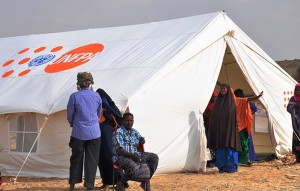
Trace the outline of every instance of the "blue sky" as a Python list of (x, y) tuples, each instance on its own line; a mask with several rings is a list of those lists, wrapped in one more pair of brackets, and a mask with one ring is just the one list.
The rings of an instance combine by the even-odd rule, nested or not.
[(99, 28), (143, 23), (198, 15), (225, 10), (228, 16), (275, 61), (284, 60), (300, 59), (300, 0), (196, 0), (0, 0), (0, 38), (14, 36), (69, 31), (93, 28)]

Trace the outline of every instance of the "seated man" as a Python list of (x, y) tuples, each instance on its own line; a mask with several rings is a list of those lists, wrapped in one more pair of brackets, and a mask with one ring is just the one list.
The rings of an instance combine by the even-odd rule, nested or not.
[(124, 191), (124, 185), (128, 180), (132, 180), (141, 182), (141, 187), (146, 191), (150, 191), (150, 180), (157, 168), (159, 158), (156, 154), (147, 152), (138, 152), (139, 144), (144, 144), (145, 140), (139, 133), (136, 129), (132, 128), (134, 120), (133, 114), (129, 113), (125, 113), (123, 116), (123, 125), (116, 130), (113, 135), (113, 143), (115, 155), (114, 158), (115, 163), (119, 166), (119, 168), (123, 169), (125, 173), (121, 180), (117, 184), (117, 191)]

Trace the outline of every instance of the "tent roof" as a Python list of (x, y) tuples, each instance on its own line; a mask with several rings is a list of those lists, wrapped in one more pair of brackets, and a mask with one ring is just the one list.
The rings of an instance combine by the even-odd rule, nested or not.
[[(92, 29), (68, 32), (1, 38), (0, 42), (0, 87), (3, 92), (0, 96), (0, 113), (31, 112), (46, 114), (54, 113), (65, 109), (70, 94), (76, 90), (76, 73), (89, 70), (93, 74), (95, 83), (94, 88), (103, 88), (108, 92), (122, 110), (126, 108), (131, 100), (152, 87), (178, 68), (215, 44), (215, 51), (223, 51), (225, 43), (234, 56), (219, 57), (224, 60), (225, 65), (237, 61), (244, 74), (248, 73), (242, 65), (245, 59), (255, 66), (259, 62), (266, 62), (291, 80), (290, 76), (282, 69), (230, 20), (224, 12), (217, 12), (197, 16), (136, 25), (97, 29)], [(216, 65), (209, 63), (216, 73), (220, 68), (221, 74), (220, 79), (224, 79), (224, 67), (218, 64), (223, 62), (217, 61)], [(250, 80), (250, 76), (246, 75), (246, 79), (256, 95), (259, 90), (254, 88), (254, 82)], [(252, 55), (258, 60), (250, 60), (242, 55)], [(208, 91), (213, 90), (213, 85)], [(208, 92), (206, 97), (210, 97)]]
[(144, 24), (100, 29), (92, 29), (68, 32), (13, 37), (0, 39), (0, 88), (4, 91), (0, 96), (0, 113), (31, 112), (50, 114), (65, 109), (69, 95), (76, 90), (76, 73), (83, 71), (91, 71), (95, 79), (95, 88), (102, 88), (109, 92), (120, 107), (125, 107), (128, 99), (157, 81), (173, 69), (191, 58), (227, 33), (229, 29), (225, 21), (226, 15), (220, 12), (198, 16)]

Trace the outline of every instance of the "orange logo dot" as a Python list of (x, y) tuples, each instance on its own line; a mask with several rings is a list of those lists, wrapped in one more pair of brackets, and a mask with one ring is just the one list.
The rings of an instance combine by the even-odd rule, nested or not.
[(286, 101), (286, 98), (284, 98), (284, 101)]
[(285, 109), (287, 106), (285, 103), (284, 105)]
[(37, 53), (42, 51), (46, 49), (46, 47), (41, 47), (39, 48), (35, 50), (34, 49), (34, 53)]
[(52, 52), (56, 52), (62, 49), (64, 47), (62, 46), (58, 46), (54, 48), (50, 51)]
[(25, 58), (21, 60), (17, 63), (20, 65), (21, 65), (29, 61), (31, 59), (29, 58)]
[(4, 67), (9, 65), (14, 62), (14, 60), (10, 60), (8, 61), (2, 65)]
[(20, 54), (21, 54), (26, 52), (30, 49), (28, 48), (26, 48), (17, 53)]
[(27, 74), (32, 70), (28, 69), (26, 70), (25, 70), (18, 74), (18, 76), (23, 76)]
[(285, 90), (283, 94), (285, 95), (286, 94)]
[(101, 52), (103, 51), (104, 47), (102, 44), (90, 44), (88, 45), (82, 46), (72, 50), (64, 54), (59, 58), (53, 62), (53, 63), (46, 66), (45, 68), (45, 72), (48, 73), (53, 73), (63, 71), (74, 68), (86, 63)]
[(2, 78), (5, 78), (11, 75), (14, 71), (15, 70), (10, 70), (8, 71), (2, 75)]

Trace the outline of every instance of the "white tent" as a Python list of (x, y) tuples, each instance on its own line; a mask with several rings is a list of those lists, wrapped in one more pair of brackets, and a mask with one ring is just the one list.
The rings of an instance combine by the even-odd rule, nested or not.
[(204, 131), (202, 116), (212, 92), (218, 83), (229, 83), (234, 89), (242, 88), (249, 94), (258, 95), (260, 91), (264, 91), (264, 95), (260, 100), (267, 112), (270, 123), (269, 130), (274, 151), (278, 155), (283, 155), (291, 149), (292, 129), (290, 117), (286, 110), (285, 105), (293, 90), (296, 82), (230, 20), (224, 12), (218, 12), (198, 16), (137, 25), (46, 34), (13, 37), (0, 39), (0, 159), (0, 170), (3, 175), (10, 175), (50, 177), (68, 177), (70, 151), (68, 143), (71, 130), (66, 120), (66, 106), (70, 94), (76, 91), (76, 76), (78, 72), (91, 71), (95, 81), (94, 89), (101, 87), (109, 93), (120, 109), (124, 112), (128, 107), (135, 116), (135, 126), (146, 139), (145, 149), (158, 154), (160, 158), (157, 174), (181, 171), (197, 171), (204, 166), (207, 158), (206, 139)]

